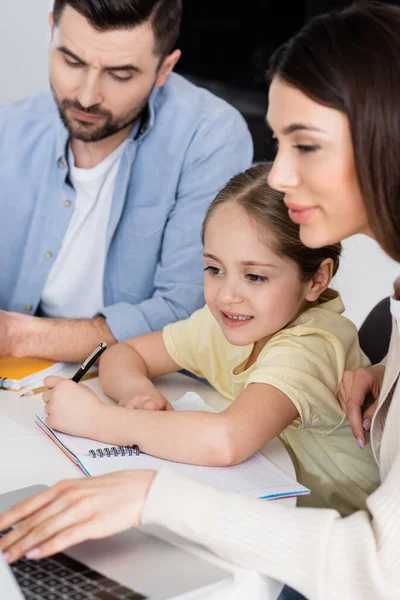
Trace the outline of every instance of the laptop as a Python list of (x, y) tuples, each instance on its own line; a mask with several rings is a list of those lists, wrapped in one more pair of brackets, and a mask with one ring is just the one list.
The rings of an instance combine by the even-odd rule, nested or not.
[[(222, 589), (232, 581), (232, 574), (212, 563), (140, 529), (134, 529), (105, 539), (85, 542), (63, 553), (37, 561), (22, 559), (11, 565), (7, 564), (0, 552), (0, 580), (1, 598), (12, 600), (162, 600), (178, 598), (193, 598)], [(45, 489), (47, 486), (35, 485), (0, 495), (0, 513), (18, 502)]]

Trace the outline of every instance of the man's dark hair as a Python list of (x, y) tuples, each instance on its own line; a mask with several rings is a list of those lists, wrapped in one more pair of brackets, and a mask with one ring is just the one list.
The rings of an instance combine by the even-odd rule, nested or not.
[(64, 9), (67, 5), (85, 17), (91, 26), (97, 30), (102, 31), (133, 28), (150, 20), (153, 29), (155, 41), (155, 54), (165, 58), (173, 49), (179, 34), (182, 11), (182, 0), (55, 0), (53, 9), (54, 25), (58, 25)]

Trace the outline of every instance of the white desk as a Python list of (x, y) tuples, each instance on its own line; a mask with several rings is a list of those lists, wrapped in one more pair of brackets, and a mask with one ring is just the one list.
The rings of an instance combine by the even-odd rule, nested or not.
[[(0, 390), (0, 493), (35, 484), (52, 485), (61, 479), (83, 477), (81, 472), (54, 444), (39, 428), (34, 422), (35, 413), (44, 407), (40, 396), (20, 398), (19, 393)], [(253, 600), (276, 600), (282, 588), (281, 584), (268, 578), (264, 578), (257, 573), (234, 567), (217, 558), (203, 548), (174, 536), (163, 530), (156, 530), (158, 535), (203, 556), (231, 571), (234, 576), (233, 584), (229, 586), (224, 597), (234, 600), (249, 598)], [(212, 388), (196, 380), (180, 374), (173, 374), (158, 379), (157, 386), (168, 399), (173, 401), (179, 398), (187, 391), (197, 392), (207, 402), (220, 411), (228, 402)], [(263, 449), (263, 453), (277, 466), (291, 476), (296, 477), (289, 455), (277, 439)], [(86, 383), (107, 401), (101, 391), (97, 378)], [(295, 499), (292, 498), (278, 501), (289, 506), (295, 506)], [(62, 372), (67, 376), (71, 376), (75, 370), (71, 367)], [(208, 593), (207, 600), (218, 600)], [(217, 599), (221, 600), (221, 590)]]

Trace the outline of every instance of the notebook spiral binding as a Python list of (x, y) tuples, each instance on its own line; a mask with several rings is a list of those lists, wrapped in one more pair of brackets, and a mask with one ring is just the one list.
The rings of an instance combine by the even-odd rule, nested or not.
[(106, 458), (122, 456), (127, 456), (140, 455), (140, 448), (136, 445), (131, 446), (122, 446), (107, 448), (101, 448), (93, 449), (89, 450), (89, 455), (93, 458)]

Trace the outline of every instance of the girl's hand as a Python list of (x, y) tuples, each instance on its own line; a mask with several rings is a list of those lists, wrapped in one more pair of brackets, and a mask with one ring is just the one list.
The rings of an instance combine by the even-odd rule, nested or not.
[(9, 563), (13, 562), (26, 555), (33, 560), (49, 556), (86, 540), (103, 538), (139, 525), (145, 500), (156, 473), (151, 471), (126, 471), (93, 478), (64, 481), (16, 505), (0, 516), (0, 532), (18, 523), (17, 527), (0, 540), (0, 550), (4, 552)]
[[(361, 447), (365, 446), (365, 431), (369, 430), (372, 418), (377, 408), (380, 391), (385, 371), (385, 366), (381, 365), (375, 365), (368, 368), (360, 368), (354, 371), (345, 371), (339, 387), (338, 398), (339, 403), (349, 419), (352, 431), (354, 436)], [(365, 406), (366, 399), (369, 394), (372, 396), (373, 401), (366, 409)]]
[(156, 390), (155, 390), (148, 394), (143, 394), (122, 398), (118, 403), (118, 405), (126, 408), (144, 410), (157, 410), (161, 411), (166, 410), (174, 410), (172, 406), (164, 396)]
[(97, 427), (102, 418), (102, 412), (105, 406), (103, 403), (91, 389), (83, 385), (75, 383), (70, 379), (52, 376), (45, 378), (44, 384), (49, 388), (43, 395), (43, 401), (46, 403), (45, 410), (48, 416), (46, 420), (46, 424), (53, 429), (73, 435), (84, 437), (92, 437), (91, 432), (95, 424)]

